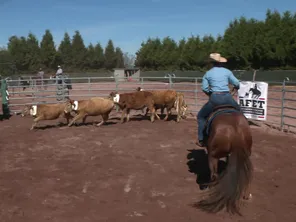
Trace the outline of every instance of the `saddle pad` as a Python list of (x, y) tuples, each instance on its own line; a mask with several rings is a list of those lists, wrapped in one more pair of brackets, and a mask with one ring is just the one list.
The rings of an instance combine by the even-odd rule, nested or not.
[(206, 135), (207, 136), (209, 135), (211, 127), (211, 124), (214, 119), (221, 114), (228, 113), (240, 112), (238, 110), (234, 109), (224, 109), (222, 110), (218, 110), (211, 114), (207, 120), (207, 123), (206, 121), (204, 132)]

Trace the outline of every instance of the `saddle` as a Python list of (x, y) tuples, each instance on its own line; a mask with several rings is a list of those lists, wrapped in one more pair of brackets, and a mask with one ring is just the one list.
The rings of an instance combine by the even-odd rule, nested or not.
[(226, 104), (228, 105), (225, 105), (215, 106), (212, 113), (209, 116), (206, 121), (205, 126), (203, 131), (204, 133), (205, 138), (207, 138), (210, 132), (211, 124), (214, 119), (221, 114), (228, 113), (240, 112), (236, 107)]

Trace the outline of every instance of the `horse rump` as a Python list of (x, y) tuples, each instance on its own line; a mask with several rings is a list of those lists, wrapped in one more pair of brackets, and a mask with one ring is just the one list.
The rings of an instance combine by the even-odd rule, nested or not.
[(253, 171), (253, 167), (252, 163), (250, 159), (250, 152), (245, 148), (244, 144), (237, 136), (234, 142), (231, 155), (230, 155), (226, 170), (224, 171), (218, 179), (209, 184), (211, 187), (207, 193), (208, 194), (208, 198), (202, 200), (193, 205), (195, 207), (209, 213), (216, 213), (226, 208), (226, 211), (231, 214), (237, 214), (241, 216), (240, 209), (241, 201), (241, 197), (246, 194), (249, 188), (252, 179)]

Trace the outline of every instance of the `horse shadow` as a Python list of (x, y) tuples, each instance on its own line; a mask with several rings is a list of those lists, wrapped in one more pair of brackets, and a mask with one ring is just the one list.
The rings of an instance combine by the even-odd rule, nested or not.
[[(210, 169), (209, 167), (208, 156), (205, 150), (203, 149), (199, 149), (201, 150), (188, 150), (189, 152), (187, 155), (188, 163), (187, 161), (188, 170), (190, 173), (194, 173), (196, 176), (196, 182), (199, 186), (200, 190), (205, 190), (208, 186), (207, 184), (211, 182)], [(221, 175), (221, 174), (226, 168), (227, 164), (225, 161), (219, 160), (218, 165), (218, 174)]]

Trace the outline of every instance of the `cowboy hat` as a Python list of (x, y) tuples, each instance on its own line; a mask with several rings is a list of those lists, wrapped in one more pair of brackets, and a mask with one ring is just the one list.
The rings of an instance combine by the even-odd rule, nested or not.
[(211, 53), (209, 56), (209, 60), (212, 61), (223, 63), (226, 63), (227, 61), (227, 59), (223, 57), (218, 53)]

